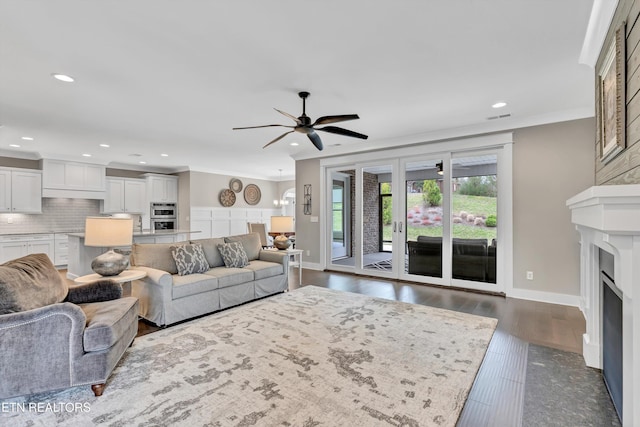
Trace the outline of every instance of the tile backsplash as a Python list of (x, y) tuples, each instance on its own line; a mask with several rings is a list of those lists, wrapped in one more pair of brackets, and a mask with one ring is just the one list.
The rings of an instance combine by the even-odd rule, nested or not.
[(100, 214), (100, 200), (56, 198), (42, 198), (42, 214), (0, 214), (0, 234), (6, 234), (74, 231), (78, 232), (84, 230), (86, 216), (95, 216)]

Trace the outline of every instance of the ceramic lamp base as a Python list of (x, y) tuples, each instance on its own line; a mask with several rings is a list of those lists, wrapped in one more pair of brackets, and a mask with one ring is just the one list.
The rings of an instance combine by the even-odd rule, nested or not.
[(121, 254), (117, 253), (113, 250), (109, 250), (109, 251), (93, 259), (91, 267), (94, 272), (103, 276), (114, 276), (119, 274), (129, 266), (129, 258)]
[(288, 249), (291, 245), (291, 241), (285, 236), (283, 235), (279, 235), (274, 238), (274, 242), (273, 242), (275, 247), (280, 250), (284, 250)]

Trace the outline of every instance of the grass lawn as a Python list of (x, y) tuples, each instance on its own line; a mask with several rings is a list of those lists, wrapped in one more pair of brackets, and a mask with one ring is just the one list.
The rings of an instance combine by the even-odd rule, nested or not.
[[(458, 214), (463, 211), (473, 215), (486, 217), (492, 214), (497, 216), (497, 198), (490, 197), (460, 195), (453, 193), (453, 213)], [(476, 226), (465, 224), (453, 224), (453, 237), (460, 238), (482, 238), (491, 239), (496, 238), (497, 228), (491, 227)], [(412, 224), (407, 224), (407, 240), (416, 240), (417, 236), (421, 235), (430, 236), (442, 236), (442, 226), (416, 226)], [(411, 193), (407, 195), (407, 210), (411, 210), (414, 206), (423, 206), (422, 193)], [(391, 225), (383, 226), (383, 235), (385, 240), (391, 240)]]

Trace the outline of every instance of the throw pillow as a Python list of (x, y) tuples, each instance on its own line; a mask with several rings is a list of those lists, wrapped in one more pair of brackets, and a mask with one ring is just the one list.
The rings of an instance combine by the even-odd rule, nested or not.
[(260, 237), (258, 233), (251, 233), (247, 234), (225, 237), (224, 239), (226, 243), (237, 242), (241, 243), (249, 261), (255, 260), (259, 259), (260, 253), (262, 248), (260, 240)]
[(68, 285), (62, 278), (46, 254), (32, 254), (24, 257), (12, 260), (0, 265), (0, 314), (6, 314), (34, 309), (61, 302), (65, 299), (68, 292)]
[(235, 267), (236, 268), (241, 268), (249, 265), (247, 255), (241, 243), (239, 242), (232, 242), (218, 245), (218, 248), (221, 255), (227, 268)]
[(209, 270), (209, 266), (202, 247), (200, 244), (188, 244), (184, 245), (171, 246), (171, 253), (177, 267), (178, 273), (181, 276), (197, 273), (203, 273)]

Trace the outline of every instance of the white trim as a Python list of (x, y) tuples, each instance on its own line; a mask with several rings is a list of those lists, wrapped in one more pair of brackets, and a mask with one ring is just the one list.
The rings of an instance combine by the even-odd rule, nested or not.
[(507, 292), (507, 297), (515, 298), (524, 300), (535, 301), (554, 304), (576, 307), (580, 307), (580, 297), (577, 295), (573, 295), (556, 293), (539, 291), (519, 288), (513, 288)]
[(605, 40), (618, 4), (618, 0), (594, 0), (589, 21), (586, 32), (581, 52), (579, 58), (580, 63), (594, 68)]

